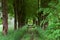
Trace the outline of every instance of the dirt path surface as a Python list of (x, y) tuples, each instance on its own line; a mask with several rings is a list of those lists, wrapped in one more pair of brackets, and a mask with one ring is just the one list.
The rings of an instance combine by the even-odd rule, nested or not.
[(29, 27), (27, 33), (19, 40), (40, 40), (39, 36), (38, 35), (34, 29), (32, 32), (32, 26), (30, 29)]

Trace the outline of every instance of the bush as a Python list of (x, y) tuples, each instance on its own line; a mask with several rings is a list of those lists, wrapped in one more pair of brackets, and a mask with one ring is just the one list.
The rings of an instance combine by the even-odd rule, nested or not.
[(25, 33), (26, 35), (27, 30), (27, 26), (25, 26), (21, 28), (15, 32), (14, 36), (14, 40), (18, 40), (22, 38), (24, 35)]

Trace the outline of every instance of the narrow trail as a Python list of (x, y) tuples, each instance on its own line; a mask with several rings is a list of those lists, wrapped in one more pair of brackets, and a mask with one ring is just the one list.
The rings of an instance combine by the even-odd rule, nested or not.
[(39, 40), (39, 37), (35, 30), (33, 32), (32, 29), (34, 28), (30, 27), (29, 27), (26, 34), (24, 34), (22, 38), (19, 40)]
[(28, 33), (24, 35), (20, 40), (39, 40), (38, 34), (30, 34)]

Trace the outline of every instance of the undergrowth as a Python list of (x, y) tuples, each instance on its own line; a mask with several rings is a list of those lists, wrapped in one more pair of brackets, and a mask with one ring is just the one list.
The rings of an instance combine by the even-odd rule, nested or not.
[[(34, 26), (32, 30), (31, 28), (32, 32), (34, 32), (34, 36), (36, 34), (38, 36), (38, 40), (60, 40), (60, 29), (59, 28), (55, 29), (57, 27), (52, 27), (50, 26), (45, 29), (47, 30), (44, 30), (37, 26), (35, 26), (35, 28)], [(5, 36), (4, 37), (0, 31), (0, 40), (23, 40), (21, 39), (25, 40), (29, 40), (31, 35), (27, 32), (28, 28), (28, 26), (23, 26), (23, 27), (15, 31), (12, 31), (12, 30), (8, 32), (9, 33)], [(33, 38), (36, 40), (37, 37)], [(56, 26), (56, 25), (55, 24), (55, 26)]]

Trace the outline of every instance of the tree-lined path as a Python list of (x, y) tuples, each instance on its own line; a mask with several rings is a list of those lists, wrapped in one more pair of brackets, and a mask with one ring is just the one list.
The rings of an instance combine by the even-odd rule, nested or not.
[(0, 40), (60, 40), (60, 0), (0, 0)]

